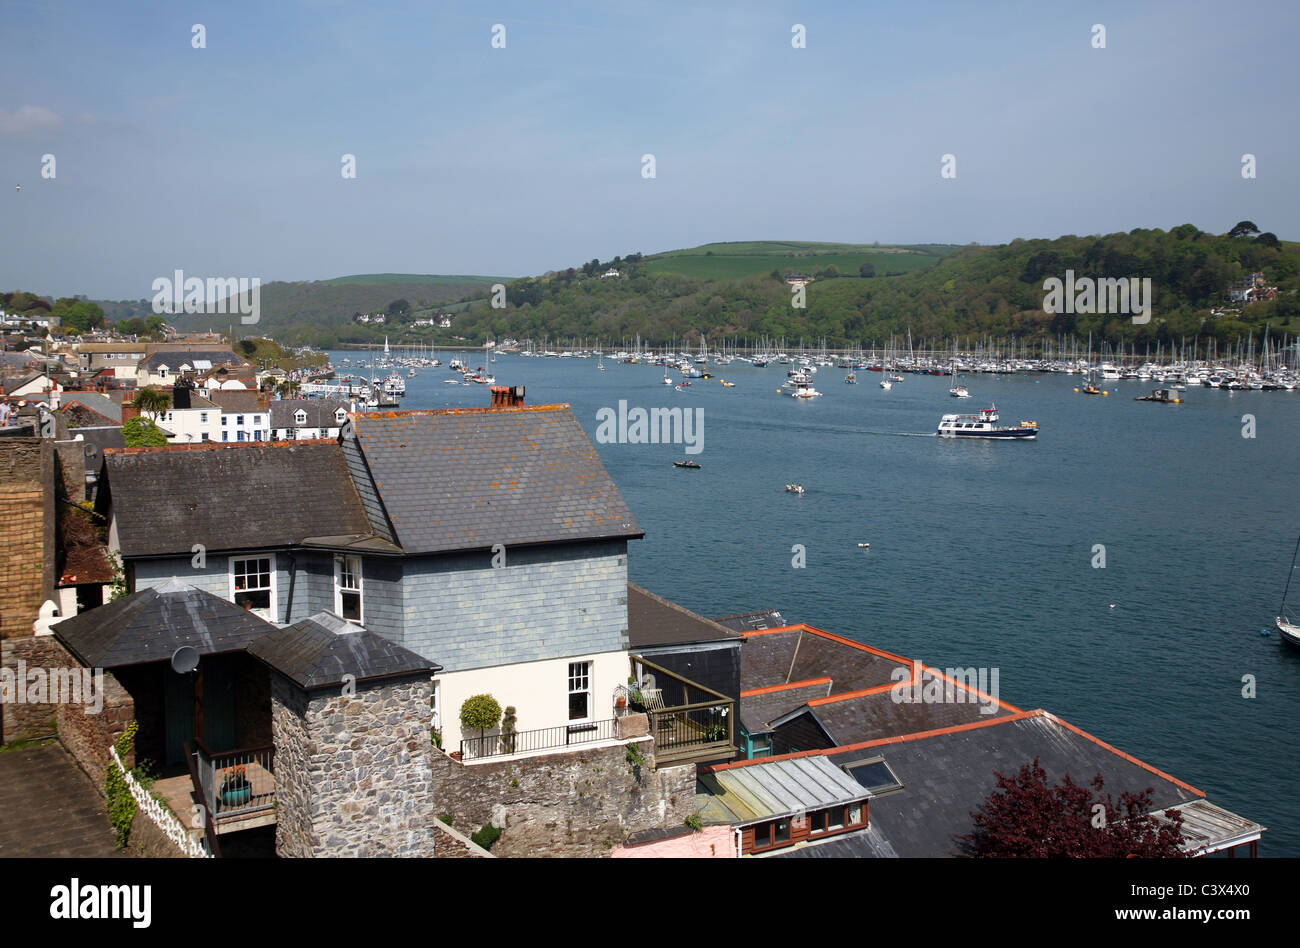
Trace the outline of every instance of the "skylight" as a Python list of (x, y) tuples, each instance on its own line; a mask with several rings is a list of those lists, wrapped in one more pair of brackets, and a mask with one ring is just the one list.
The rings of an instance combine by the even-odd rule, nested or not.
[(843, 769), (861, 785), (877, 795), (899, 789), (903, 786), (882, 756), (844, 764)]

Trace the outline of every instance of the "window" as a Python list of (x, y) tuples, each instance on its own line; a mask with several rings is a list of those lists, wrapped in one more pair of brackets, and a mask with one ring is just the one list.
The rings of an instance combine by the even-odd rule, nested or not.
[(346, 412), (342, 409), (338, 409), (335, 414), (336, 423), (341, 426), (344, 422), (346, 417)]
[(241, 415), (237, 415), (235, 424), (238, 426), (243, 426), (245, 422), (245, 416)]
[(231, 559), (231, 598), (238, 605), (255, 612), (266, 619), (272, 620), (275, 613), (275, 569), (273, 556)]
[(208, 412), (200, 412), (200, 423), (206, 425), (208, 422)]
[(440, 717), (440, 682), (436, 680), (432, 682), (432, 728), (437, 729), (441, 728)]
[(358, 624), (362, 624), (362, 565), (360, 556), (352, 555), (335, 556), (335, 611), (343, 619)]
[(307, 417), (305, 410), (299, 409), (295, 414), (294, 418), (296, 425), (303, 425), (306, 423)]
[(228, 425), (229, 421), (229, 416), (223, 414), (221, 420), (222, 425), (224, 426)]
[(876, 757), (845, 763), (842, 768), (862, 786), (877, 795), (900, 789), (902, 785), (883, 757)]
[(591, 699), (590, 662), (578, 662), (568, 664), (569, 721), (585, 721), (590, 719)]
[(791, 818), (785, 818), (755, 825), (753, 851), (758, 852), (791, 844)]

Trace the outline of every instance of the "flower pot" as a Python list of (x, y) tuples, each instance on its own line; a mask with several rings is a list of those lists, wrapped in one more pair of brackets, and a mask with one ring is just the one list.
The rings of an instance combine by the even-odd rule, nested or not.
[(616, 699), (616, 709), (620, 710), (624, 710), (627, 705), (627, 701), (625, 697), (620, 697)]
[(231, 784), (223, 785), (220, 791), (220, 797), (223, 803), (229, 806), (237, 806), (246, 803), (251, 799), (252, 791), (251, 784), (246, 782), (242, 784)]

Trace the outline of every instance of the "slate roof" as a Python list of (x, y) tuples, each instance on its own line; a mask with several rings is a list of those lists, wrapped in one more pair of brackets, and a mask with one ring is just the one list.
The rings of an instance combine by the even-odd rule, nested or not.
[(778, 610), (760, 610), (760, 611), (744, 613), (716, 618), (713, 621), (727, 628), (740, 632), (782, 627), (789, 624)]
[(805, 625), (798, 625), (779, 631), (765, 631), (747, 634), (741, 653), (741, 691), (825, 677), (834, 679), (833, 693), (842, 693), (893, 683), (892, 672), (901, 665), (911, 666), (909, 660)]
[(31, 383), (44, 377), (45, 373), (41, 372), (3, 380), (3, 389), (5, 394), (11, 394), (21, 388)]
[(847, 773), (823, 757), (809, 756), (762, 762), (739, 767), (701, 770), (697, 778), (697, 813), (704, 823), (739, 826), (867, 799), (872, 795)]
[[(342, 547), (349, 538), (360, 540), (373, 534), (336, 441), (304, 441), (298, 442), (205, 443), (157, 448), (129, 448), (105, 453), (110, 497), (124, 557), (152, 555), (191, 555), (192, 544), (201, 543), (210, 551), (260, 549), (295, 544)], [(330, 538), (335, 542), (321, 543), (318, 538)]]
[(80, 404), (118, 425), (122, 424), (122, 410), (120, 402), (116, 402), (106, 395), (96, 392), (75, 391), (71, 392), (64, 391), (60, 396), (60, 405), (65, 408), (72, 404)]
[(208, 399), (220, 407), (223, 412), (230, 413), (253, 413), (262, 412), (267, 410), (259, 406), (258, 399), (259, 392), (255, 389), (209, 389)]
[[(294, 399), (273, 401), (269, 402), (270, 420), (270, 428), (281, 429), (300, 427), (319, 428), (339, 427), (335, 412), (340, 408), (346, 413), (350, 407), (348, 402), (338, 399)], [(306, 421), (300, 424), (295, 419), (295, 414), (300, 409), (306, 412)]]
[(422, 674), (429, 676), (443, 668), (392, 641), (363, 628), (350, 624), (331, 613), (322, 612), (287, 627), (276, 629), (248, 645), (249, 652), (306, 690), (310, 690), (342, 684), (349, 675), (357, 682)]
[(184, 644), (196, 648), (202, 656), (241, 650), (257, 638), (274, 630), (274, 626), (231, 602), (176, 580), (171, 580), (160, 586), (149, 588), (66, 619), (51, 627), (54, 634), (85, 667), (114, 668), (156, 661), (169, 661), (176, 649)]
[(739, 703), (742, 724), (750, 735), (771, 731), (772, 721), (805, 704), (808, 700), (827, 696), (832, 686), (831, 679), (817, 679), (812, 683), (793, 688), (748, 695), (742, 692)]
[(164, 365), (174, 370), (179, 369), (183, 364), (194, 368), (196, 360), (205, 360), (213, 366), (228, 364), (239, 366), (244, 366), (252, 364), (227, 349), (200, 349), (176, 348), (154, 351), (136, 365), (137, 369), (142, 368), (152, 372)]
[(643, 534), (568, 405), (530, 407), (402, 412), (370, 412), (353, 415), (353, 427), (401, 547), (409, 554), (490, 548), (493, 544), (515, 545), (611, 538), (640, 538)]
[(666, 645), (680, 645), (710, 642), (729, 642), (740, 643), (744, 640), (740, 634), (660, 597), (633, 583), (628, 583), (627, 604), (629, 641), (633, 650)]
[(1204, 797), (1203, 793), (1108, 746), (1046, 712), (1036, 711), (995, 719), (985, 723), (927, 737), (915, 737), (829, 755), (829, 760), (837, 765), (882, 755), (902, 784), (902, 789), (872, 797), (869, 808), (869, 821), (901, 857), (947, 857), (961, 854), (957, 837), (973, 830), (971, 815), (996, 788), (995, 770), (1010, 775), (1037, 758), (1047, 774), (1049, 784), (1055, 785), (1068, 773), (1076, 783), (1084, 783), (1100, 772), (1105, 780), (1105, 789), (1116, 801), (1126, 791), (1138, 792), (1154, 787), (1153, 806), (1160, 810)]
[[(981, 697), (963, 686), (939, 679), (937, 684), (943, 688), (943, 701), (898, 701), (892, 684), (868, 694), (853, 693), (825, 698), (813, 697), (806, 706), (791, 713), (811, 714), (830, 738), (833, 747), (903, 735), (931, 731), (1008, 715), (1019, 710)], [(927, 668), (922, 674), (922, 693), (928, 682), (936, 681), (934, 672)]]

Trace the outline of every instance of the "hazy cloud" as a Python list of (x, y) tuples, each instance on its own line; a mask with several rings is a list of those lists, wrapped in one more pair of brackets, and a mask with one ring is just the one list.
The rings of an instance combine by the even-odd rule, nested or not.
[(55, 112), (40, 106), (24, 105), (12, 113), (0, 107), (0, 135), (8, 135), (15, 136), (50, 130), (59, 126), (62, 120)]

